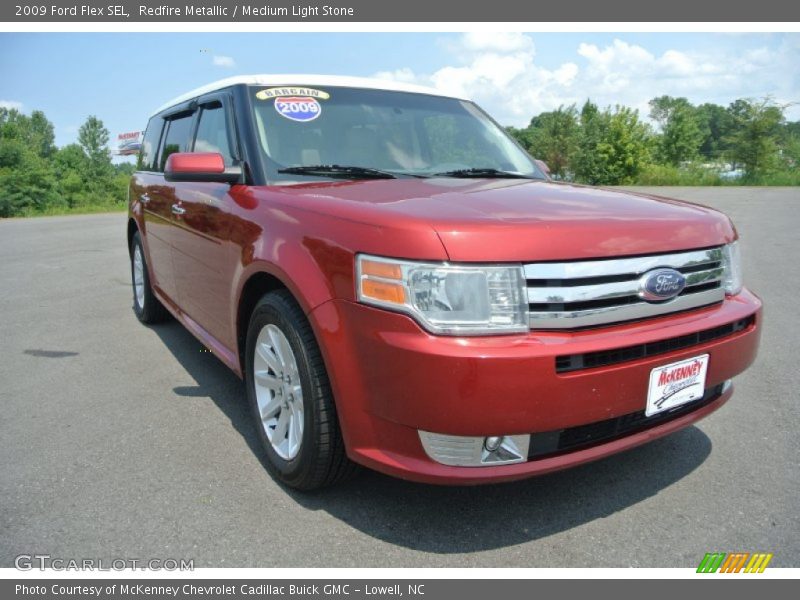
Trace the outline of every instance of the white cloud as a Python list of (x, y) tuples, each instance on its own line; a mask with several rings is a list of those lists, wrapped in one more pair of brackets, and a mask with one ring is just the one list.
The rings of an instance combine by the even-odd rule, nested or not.
[(0, 99), (0, 108), (2, 108), (10, 110), (14, 109), (20, 111), (22, 110), (23, 106), (23, 102), (8, 100)]
[(556, 82), (565, 87), (571, 86), (579, 72), (579, 67), (574, 63), (570, 62), (563, 64), (552, 73), (556, 81)]
[(413, 83), (417, 81), (417, 77), (411, 68), (402, 68), (392, 71), (382, 71), (375, 74), (374, 77), (381, 79), (406, 83)]
[(214, 66), (226, 68), (233, 68), (236, 66), (236, 62), (232, 57), (223, 55), (214, 55), (212, 58), (212, 62)]
[[(640, 45), (617, 39), (603, 46), (586, 42), (578, 44), (573, 57), (552, 68), (543, 67), (538, 63), (533, 36), (517, 33), (472, 32), (442, 43), (453, 59), (431, 73), (417, 73), (408, 67), (376, 74), (383, 78), (430, 85), (448, 92), (473, 98), (504, 124), (523, 126), (537, 113), (554, 109), (563, 104), (582, 103), (588, 98), (602, 106), (620, 104), (637, 108), (646, 117), (649, 99), (661, 95), (686, 96), (694, 103), (713, 102), (725, 105), (737, 98), (772, 95), (779, 101), (785, 98), (800, 100), (800, 79), (794, 74), (800, 61), (800, 36), (787, 35), (778, 47), (748, 47), (743, 43), (742, 51), (734, 53), (726, 46), (700, 51), (673, 48), (657, 54)], [(800, 108), (794, 107), (786, 111), (789, 118), (800, 118)]]

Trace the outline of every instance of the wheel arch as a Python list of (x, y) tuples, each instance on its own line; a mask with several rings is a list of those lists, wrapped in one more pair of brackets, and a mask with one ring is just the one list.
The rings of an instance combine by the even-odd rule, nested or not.
[(238, 299), (235, 320), (237, 352), (242, 376), (245, 372), (245, 352), (248, 327), (252, 313), (260, 299), (268, 293), (278, 290), (287, 290), (298, 303), (302, 305), (298, 300), (297, 296), (283, 280), (274, 274), (265, 270), (259, 270), (250, 274), (243, 283)]
[(130, 256), (132, 253), (132, 248), (131, 248), (134, 235), (140, 230), (136, 221), (133, 217), (129, 217), (127, 225), (127, 246)]
[(253, 253), (257, 258), (249, 261), (236, 278), (232, 306), (235, 310), (231, 316), (233, 329), (236, 335), (236, 348), (242, 375), (244, 371), (244, 358), (248, 325), (255, 305), (265, 294), (278, 289), (286, 289), (309, 320), (317, 338), (313, 320), (309, 318), (310, 313), (318, 306), (335, 297), (336, 293), (330, 283), (331, 275), (327, 271), (325, 263), (317, 260), (311, 253), (285, 248), (256, 248)]

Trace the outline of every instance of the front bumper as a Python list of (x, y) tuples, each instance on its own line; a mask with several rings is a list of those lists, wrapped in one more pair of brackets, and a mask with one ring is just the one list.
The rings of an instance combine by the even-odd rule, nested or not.
[[(533, 332), (523, 335), (467, 338), (435, 336), (424, 331), (409, 317), (338, 299), (319, 306), (310, 314), (328, 369), (349, 456), (355, 461), (388, 474), (419, 481), (448, 484), (468, 484), (516, 479), (577, 465), (645, 443), (695, 422), (725, 403), (733, 392), (729, 389), (675, 418), (585, 447), (509, 465), (485, 467), (446, 466), (429, 459), (421, 444), (418, 430), (461, 436), (518, 435), (575, 428), (643, 411), (650, 371), (655, 367), (708, 352), (710, 356), (706, 387), (719, 386), (744, 370), (754, 361), (760, 335), (761, 301), (747, 290), (715, 306), (645, 321), (576, 332)], [(717, 339), (640, 359), (628, 360), (605, 366), (556, 372), (556, 357), (594, 353), (686, 336), (752, 317), (746, 328)]]

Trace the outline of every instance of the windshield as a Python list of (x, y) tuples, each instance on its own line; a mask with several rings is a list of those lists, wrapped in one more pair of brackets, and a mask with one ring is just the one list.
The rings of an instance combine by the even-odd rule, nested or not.
[(532, 159), (493, 121), (474, 104), (458, 99), (413, 93), (355, 88), (262, 87), (252, 86), (251, 93), (260, 147), (266, 158), (267, 178), (272, 181), (302, 181), (333, 177), (375, 177), (377, 172), (400, 177), (463, 176), (497, 177), (508, 176), (545, 178)]

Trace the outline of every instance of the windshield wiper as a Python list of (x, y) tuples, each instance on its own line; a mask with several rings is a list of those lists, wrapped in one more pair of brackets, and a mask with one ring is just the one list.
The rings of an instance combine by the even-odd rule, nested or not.
[(295, 174), (341, 178), (385, 179), (395, 179), (397, 176), (387, 171), (372, 168), (355, 166), (345, 166), (333, 164), (331, 165), (322, 165), (296, 166), (279, 169), (277, 173), (288, 174)]
[(436, 173), (432, 176), (437, 177), (472, 178), (509, 178), (534, 179), (534, 177), (513, 172), (500, 170), (492, 168), (468, 168)]

